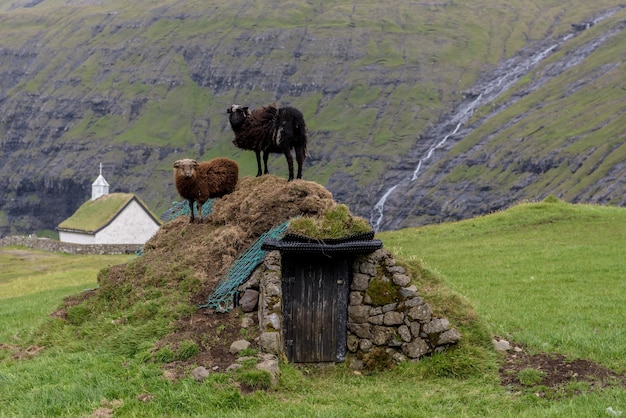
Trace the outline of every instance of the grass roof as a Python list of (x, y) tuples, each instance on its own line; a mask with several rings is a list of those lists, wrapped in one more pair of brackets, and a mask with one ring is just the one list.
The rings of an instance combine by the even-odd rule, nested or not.
[(70, 217), (58, 225), (58, 229), (67, 229), (88, 232), (95, 232), (104, 226), (115, 217), (118, 212), (129, 202), (130, 202), (135, 195), (127, 193), (114, 193), (112, 194), (104, 195), (95, 200), (90, 200), (80, 206), (78, 210)]

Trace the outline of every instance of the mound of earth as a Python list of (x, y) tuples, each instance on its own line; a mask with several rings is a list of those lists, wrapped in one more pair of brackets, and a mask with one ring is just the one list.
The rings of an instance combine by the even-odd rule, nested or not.
[[(275, 176), (268, 175), (260, 177), (246, 177), (241, 179), (235, 192), (215, 201), (212, 212), (201, 222), (190, 224), (188, 216), (181, 216), (165, 224), (144, 246), (144, 255), (131, 264), (114, 266), (98, 278), (101, 288), (123, 288), (119, 293), (129, 304), (142, 299), (142, 290), (149, 287), (185, 289), (191, 307), (205, 303), (234, 260), (265, 232), (297, 216), (320, 216), (338, 206), (329, 191), (317, 183), (300, 180), (289, 181)], [(588, 360), (569, 361), (560, 354), (527, 354), (520, 349), (508, 352), (500, 370), (502, 384), (516, 391), (533, 390), (540, 396), (558, 394), (570, 382), (587, 382), (593, 387), (601, 387), (610, 384), (626, 385), (625, 377)], [(201, 365), (214, 371), (224, 371), (236, 358), (229, 350), (230, 344), (241, 337), (242, 311), (235, 309), (227, 313), (209, 314), (204, 310), (197, 310), (177, 322), (176, 331), (164, 337), (155, 348), (169, 346), (175, 348), (181, 341), (192, 340), (201, 348), (201, 352), (186, 361), (169, 362), (164, 367), (166, 377), (175, 379), (188, 372), (189, 365)], [(532, 387), (524, 386), (519, 379), (520, 372), (530, 368), (543, 372), (543, 379)], [(68, 307), (78, 304), (98, 292), (89, 292), (67, 298), (63, 308), (52, 315), (64, 319)], [(248, 331), (247, 340), (254, 340), (254, 331)], [(28, 355), (21, 352), (15, 355)]]
[[(270, 175), (241, 178), (235, 192), (214, 200), (211, 213), (202, 220), (190, 224), (188, 216), (180, 216), (166, 223), (144, 246), (144, 254), (131, 264), (114, 266), (98, 278), (101, 294), (117, 292), (128, 304), (141, 303), (144, 289), (161, 289), (164, 293), (170, 291), (185, 292), (192, 313), (176, 322), (176, 331), (166, 336), (156, 345), (155, 350), (165, 346), (175, 349), (181, 341), (193, 340), (202, 351), (187, 362), (173, 362), (166, 365), (166, 374), (175, 378), (181, 375), (188, 364), (201, 365), (209, 369), (222, 371), (234, 361), (234, 355), (228, 351), (232, 342), (242, 338), (242, 312), (238, 308), (226, 313), (213, 314), (205, 309), (193, 309), (200, 304), (205, 304), (236, 258), (256, 241), (261, 235), (295, 217), (317, 217), (338, 206), (327, 189), (317, 183), (301, 180), (290, 181)], [(251, 327), (245, 332), (247, 341), (253, 340), (258, 327)]]
[(207, 298), (235, 259), (264, 233), (296, 216), (318, 216), (337, 205), (329, 191), (318, 183), (301, 180), (296, 180), (289, 182), (285, 179), (270, 175), (259, 177), (245, 177), (240, 180), (235, 192), (220, 199), (215, 200), (212, 211), (202, 222), (190, 224), (187, 216), (181, 216), (163, 225), (156, 235), (145, 244), (143, 258), (154, 268), (171, 269), (161, 264), (175, 265), (185, 269), (191, 269), (201, 284), (201, 288), (194, 296), (192, 302), (197, 303), (206, 302)]

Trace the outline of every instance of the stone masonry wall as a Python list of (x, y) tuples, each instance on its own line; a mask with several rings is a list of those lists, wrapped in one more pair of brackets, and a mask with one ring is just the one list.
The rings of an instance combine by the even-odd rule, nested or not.
[(348, 330), (347, 343), (349, 352), (356, 354), (351, 361), (351, 367), (361, 368), (364, 355), (377, 347), (383, 348), (396, 362), (419, 358), (430, 353), (442, 351), (448, 346), (459, 341), (461, 337), (460, 332), (451, 327), (448, 319), (432, 317), (432, 308), (418, 293), (416, 286), (411, 284), (411, 279), (403, 267), (396, 265), (396, 261), (386, 249), (380, 249), (366, 256), (359, 257), (354, 263), (348, 311)]
[(282, 289), (281, 256), (279, 251), (270, 251), (266, 255), (263, 263), (255, 269), (249, 280), (240, 287), (241, 296), (240, 303), (245, 313), (256, 309), (258, 316), (258, 322), (261, 333), (259, 339), (259, 346), (262, 352), (274, 354), (281, 358), (285, 358), (282, 330), (283, 319), (282, 312)]
[[(363, 367), (363, 357), (377, 347), (381, 348), (396, 362), (419, 358), (428, 354), (441, 351), (460, 340), (461, 334), (444, 318), (433, 317), (431, 306), (422, 299), (404, 268), (397, 265), (392, 255), (384, 248), (365, 256), (358, 257), (353, 264), (353, 275), (349, 298), (347, 333), (347, 345), (351, 367), (358, 369)], [(242, 295), (240, 303), (244, 312), (257, 312), (260, 331), (259, 346), (261, 351), (277, 355), (281, 358), (286, 358), (283, 350), (281, 260), (280, 252), (272, 251), (267, 253), (264, 261), (253, 273), (248, 281), (239, 288)]]
[(131, 244), (82, 244), (68, 243), (46, 238), (39, 238), (32, 236), (9, 236), (0, 239), (0, 247), (14, 245), (49, 251), (60, 252), (71, 254), (90, 254), (94, 255), (103, 254), (131, 254), (136, 253), (142, 250), (143, 245)]

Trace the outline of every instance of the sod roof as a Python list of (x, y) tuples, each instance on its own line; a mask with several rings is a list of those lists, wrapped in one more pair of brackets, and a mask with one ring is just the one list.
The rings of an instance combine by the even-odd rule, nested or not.
[(100, 197), (94, 200), (90, 200), (80, 206), (78, 210), (70, 217), (58, 225), (57, 230), (76, 231), (90, 233), (94, 233), (106, 226), (129, 204), (135, 199), (159, 226), (161, 222), (135, 194), (124, 193), (112, 193)]

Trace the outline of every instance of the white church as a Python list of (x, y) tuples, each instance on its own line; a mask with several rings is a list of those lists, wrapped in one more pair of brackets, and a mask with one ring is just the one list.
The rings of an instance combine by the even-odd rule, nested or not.
[(161, 226), (161, 222), (136, 195), (127, 193), (109, 193), (109, 185), (102, 174), (102, 164), (100, 164), (100, 174), (92, 185), (92, 195), (91, 200), (86, 202), (69, 218), (60, 223), (57, 228), (60, 241), (79, 244), (143, 244), (153, 236)]

